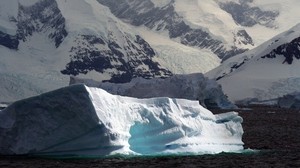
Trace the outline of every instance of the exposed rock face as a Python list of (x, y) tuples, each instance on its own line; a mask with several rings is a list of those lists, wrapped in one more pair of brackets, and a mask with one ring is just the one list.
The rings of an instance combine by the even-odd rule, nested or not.
[[(109, 74), (111, 82), (127, 82), (136, 77), (152, 78), (153, 77), (163, 77), (172, 75), (172, 73), (166, 69), (162, 68), (157, 62), (152, 61), (152, 59), (156, 54), (149, 44), (144, 39), (138, 35), (132, 36), (127, 32), (111, 29), (107, 38), (100, 35), (80, 34), (74, 38), (75, 45), (70, 47), (70, 61), (61, 72), (66, 75), (73, 75), (86, 74), (91, 71), (95, 71), (101, 73), (105, 73), (107, 69), (112, 70)], [(42, 34), (48, 38), (54, 43), (55, 47), (59, 47), (68, 34), (66, 27), (66, 21), (60, 10), (56, 1), (52, 0), (41, 0), (30, 6), (23, 6), (19, 3), (18, 10), (18, 14), (17, 18), (11, 18), (11, 22), (15, 22), (17, 26), (17, 31), (15, 36), (4, 33), (0, 31), (0, 44), (11, 49), (18, 50), (18, 46), (20, 41), (26, 42), (29, 37), (36, 33)], [(112, 27), (114, 28), (115, 21), (111, 20)]]
[[(0, 58), (0, 78), (7, 80), (0, 82), (0, 87), (6, 96), (2, 96), (2, 101), (13, 101), (25, 98), (65, 86), (68, 82), (68, 75), (76, 75), (87, 76), (95, 79), (119, 83), (128, 82), (133, 78), (138, 77), (148, 78), (159, 77), (168, 77), (173, 74), (166, 68), (160, 65), (155, 58), (157, 55), (153, 48), (137, 32), (114, 16), (107, 8), (96, 1), (75, 0), (71, 1), (57, 0), (46, 0), (26, 1), (12, 0), (10, 1), (1, 1), (0, 23), (5, 23), (0, 26), (0, 48), (2, 55)], [(20, 65), (15, 66), (17, 60)]]
[(50, 39), (52, 39), (56, 47), (60, 47), (59, 46), (68, 34), (65, 28), (65, 19), (62, 15), (57, 5), (56, 1), (52, 0), (42, 0), (31, 6), (27, 7), (25, 6), (19, 5), (19, 12), (17, 20), (17, 27), (18, 25), (17, 35), (20, 40), (26, 41), (26, 37), (31, 35), (35, 32), (39, 32), (46, 33)]
[[(283, 60), (282, 64), (293, 64), (293, 62), (299, 60), (300, 58), (300, 37), (298, 37), (294, 39), (290, 41), (292, 42), (282, 44), (271, 50), (266, 54), (262, 56), (260, 55), (255, 55), (258, 56), (264, 59), (274, 59), (280, 57), (285, 57), (284, 62)], [(249, 57), (245, 57), (236, 62), (231, 65), (230, 70), (228, 73), (220, 74), (216, 79), (216, 80), (220, 80), (221, 79), (225, 76), (234, 71), (243, 65), (248, 61), (251, 60), (254, 55), (255, 54), (248, 54), (253, 56)], [(276, 44), (279, 40), (276, 40), (269, 44), (270, 45)], [(268, 48), (264, 49), (267, 50)]]
[(234, 101), (253, 100), (263, 103), (272, 103), (280, 97), (295, 92), (299, 92), (299, 84), (300, 78), (299, 74), (300, 56), (300, 24), (298, 24), (292, 28), (278, 35), (252, 50), (226, 60), (221, 66), (207, 73), (206, 75), (213, 78), (218, 79), (218, 83), (222, 85), (224, 92), (228, 95), (230, 100)]
[(254, 45), (254, 43), (252, 39), (249, 35), (245, 30), (238, 30), (235, 35), (234, 40), (234, 42), (240, 45), (241, 44), (248, 45), (246, 44)]
[(282, 63), (292, 64), (295, 59), (299, 60), (300, 58), (300, 37), (298, 37), (291, 41), (291, 42), (283, 44), (274, 49), (268, 54), (261, 57), (262, 58), (275, 58), (279, 56), (284, 56), (285, 58), (284, 62)]
[(19, 41), (26, 41), (26, 38), (33, 35), (33, 33), (45, 33), (48, 38), (52, 40), (57, 48), (68, 34), (65, 28), (65, 20), (60, 11), (55, 0), (40, 0), (35, 4), (31, 6), (22, 6), (20, 3), (18, 6), (18, 13), (17, 18), (13, 17), (9, 17), (9, 21), (17, 25), (17, 30), (16, 35), (9, 35), (4, 33), (0, 31), (0, 44), (11, 49), (18, 50)]
[(0, 45), (7, 47), (7, 48), (16, 50), (18, 49), (19, 41), (17, 37), (12, 35), (7, 34), (0, 31)]
[(222, 88), (214, 80), (210, 80), (205, 77), (201, 74), (191, 74), (189, 75), (175, 75), (169, 78), (163, 79), (156, 79), (158, 78), (148, 80), (140, 78), (133, 79), (130, 83), (118, 84), (109, 83), (105, 82), (103, 83), (88, 79), (82, 79), (71, 77), (70, 84), (74, 84), (83, 83), (88, 86), (102, 88), (110, 93), (115, 94), (126, 96), (141, 98), (162, 97), (180, 98), (192, 100), (198, 100), (201, 105), (206, 107), (209, 109), (217, 108), (226, 109), (233, 109), (237, 107), (229, 101), (222, 91)]
[[(209, 49), (221, 58), (228, 57), (244, 52), (247, 49), (241, 49), (235, 46), (233, 46), (228, 50), (220, 40), (216, 39), (208, 32), (201, 29), (195, 29), (186, 24), (179, 14), (175, 12), (174, 5), (175, 1), (174, 0), (162, 7), (157, 7), (153, 4), (151, 0), (135, 0), (131, 1), (127, 0), (122, 1), (114, 0), (106, 1), (108, 0), (97, 0), (102, 4), (108, 6), (114, 15), (123, 20), (132, 24), (132, 25), (139, 26), (143, 25), (151, 29), (158, 31), (164, 30), (168, 31), (170, 38), (179, 38), (181, 43), (186, 45), (193, 46), (201, 48)], [(251, 42), (248, 44), (252, 45), (251, 40), (247, 41), (243, 41), (246, 43)], [(245, 31), (246, 35), (246, 38), (251, 38)]]
[(219, 2), (219, 6), (224, 10), (232, 15), (233, 19), (239, 24), (243, 26), (251, 27), (258, 24), (261, 25), (272, 28), (276, 27), (274, 23), (274, 22), (276, 18), (280, 13), (277, 11), (271, 11), (263, 10), (258, 7), (252, 6), (249, 3), (253, 2), (253, 0), (239, 0), (239, 2), (231, 2), (233, 1), (225, 2)]
[[(70, 54), (71, 60), (66, 66), (66, 69), (61, 71), (63, 74), (72, 75), (86, 74), (87, 73), (94, 70), (100, 73), (108, 73), (111, 77), (110, 82), (119, 83), (129, 82), (132, 78), (139, 77), (147, 78), (160, 77), (165, 77), (170, 76), (173, 74), (166, 69), (162, 68), (158, 63), (153, 61), (152, 59), (155, 55), (154, 51), (147, 42), (138, 35), (137, 34), (133, 40), (130, 36), (123, 36), (125, 43), (121, 44), (121, 40), (114, 41), (113, 38), (114, 37), (107, 39), (100, 36), (88, 35), (81, 35), (76, 38), (74, 42), (78, 45), (72, 47), (70, 51), (71, 55)], [(108, 70), (111, 72), (106, 72)]]
[[(76, 76), (82, 74), (87, 74), (90, 72), (94, 72), (108, 76), (108, 79), (102, 79), (102, 80), (119, 83), (129, 82), (132, 78), (139, 77), (147, 78), (147, 79), (155, 77), (167, 77), (173, 75), (170, 71), (159, 65), (160, 64), (152, 59), (157, 56), (153, 49), (141, 36), (137, 34), (128, 26), (122, 23), (115, 17), (111, 16), (110, 12), (104, 12), (102, 18), (96, 21), (104, 22), (106, 24), (104, 28), (100, 28), (95, 32), (102, 32), (100, 33), (91, 33), (83, 31), (73, 39), (73, 44), (69, 50), (70, 56), (70, 61), (62, 71), (60, 72), (66, 75), (72, 75)], [(104, 7), (96, 10), (105, 10)]]

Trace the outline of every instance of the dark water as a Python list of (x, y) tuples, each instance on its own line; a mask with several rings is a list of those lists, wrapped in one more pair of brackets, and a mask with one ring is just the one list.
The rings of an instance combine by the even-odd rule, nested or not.
[(293, 167), (300, 168), (300, 151), (285, 150), (281, 151), (262, 151), (257, 153), (235, 154), (228, 154), (224, 153), (216, 155), (187, 156), (175, 156), (153, 157), (133, 157), (129, 158), (121, 157), (108, 158), (94, 159), (55, 159), (39, 158), (17, 157), (2, 157), (0, 160), (0, 167), (14, 167), (29, 168), (33, 167), (50, 168), (58, 167), (76, 168), (87, 167), (91, 168), (104, 167), (207, 167), (205, 168), (214, 167), (229, 167), (227, 168), (236, 167), (267, 167), (265, 168), (274, 167), (282, 168), (285, 167)]
[[(286, 167), (293, 167), (300, 168), (300, 111), (296, 110), (287, 110), (275, 108), (259, 106), (255, 106), (249, 111), (239, 111), (244, 120), (243, 127), (245, 132), (243, 138), (245, 145), (245, 149), (257, 149), (254, 151), (246, 150), (242, 153), (237, 154), (231, 153), (223, 153), (216, 155), (186, 156), (172, 156), (150, 157), (126, 157), (118, 156), (107, 158), (72, 159), (55, 159), (45, 158), (23, 157), (14, 157), (4, 156), (0, 157), (0, 167), (15, 167), (26, 168), (37, 167), (46, 168), (53, 167), (57, 168), (62, 167), (73, 168), (90, 167), (88, 168), (109, 167), (186, 167), (242, 167), (253, 167), (257, 168), (264, 167), (268, 168), (271, 167), (279, 168)], [(214, 113), (219, 113), (225, 111), (220, 111), (214, 110)]]

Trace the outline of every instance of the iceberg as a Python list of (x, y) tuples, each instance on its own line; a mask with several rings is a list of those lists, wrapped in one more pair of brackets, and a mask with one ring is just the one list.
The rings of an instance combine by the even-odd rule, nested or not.
[(196, 101), (163, 97), (156, 98), (142, 99), (113, 95), (101, 89), (97, 88), (88, 87), (84, 85), (74, 85), (15, 102), (0, 112), (0, 155), (39, 155), (62, 156), (68, 155), (75, 156), (105, 156), (118, 154), (131, 155), (152, 155), (175, 154), (212, 154), (222, 152), (231, 152), (243, 150), (242, 134), (243, 136), (242, 119), (236, 112), (232, 112), (215, 115), (203, 107)]
[(292, 109), (300, 109), (300, 92), (293, 92), (295, 93), (291, 93), (283, 96), (279, 98), (278, 99), (277, 105), (281, 108)]

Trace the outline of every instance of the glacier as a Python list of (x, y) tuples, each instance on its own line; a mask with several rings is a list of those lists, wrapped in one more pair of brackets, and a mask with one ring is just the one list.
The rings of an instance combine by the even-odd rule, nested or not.
[(231, 152), (243, 149), (242, 134), (243, 136), (242, 119), (236, 112), (232, 112), (215, 115), (208, 110), (199, 105), (198, 101), (193, 101), (181, 99), (173, 99), (165, 97), (144, 99), (140, 99), (110, 94), (102, 89), (89, 87), (82, 85), (74, 85), (56, 90), (33, 97), (15, 102), (0, 112), (0, 155), (21, 155), (19, 154), (58, 156), (63, 156), (67, 155), (76, 156), (105, 156), (117, 154), (134, 155), (186, 154), (185, 153), (201, 154), (208, 153)]

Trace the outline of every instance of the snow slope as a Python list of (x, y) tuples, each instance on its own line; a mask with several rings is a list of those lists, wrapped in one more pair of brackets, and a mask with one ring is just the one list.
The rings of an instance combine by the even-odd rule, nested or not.
[(299, 24), (287, 31), (278, 35), (254, 49), (227, 60), (219, 67), (207, 73), (206, 76), (213, 78), (219, 79), (218, 81), (222, 86), (224, 92), (228, 95), (231, 100), (235, 101), (250, 98), (256, 98), (261, 101), (263, 100), (274, 99), (293, 92), (300, 90), (300, 68), (300, 54), (299, 38), (300, 36), (300, 24)]
[(57, 156), (61, 155), (94, 156), (102, 156), (116, 154), (152, 155), (165, 154), (192, 153), (197, 154), (225, 152), (230, 152), (244, 149), (242, 139), (243, 130), (241, 125), (242, 119), (237, 113), (233, 112), (215, 115), (198, 104), (198, 101), (190, 101), (182, 99), (171, 99), (166, 97), (147, 99), (139, 99), (112, 95), (100, 89), (94, 88), (89, 88), (83, 85), (75, 85), (64, 88), (38, 96), (16, 102), (0, 112), (0, 154), (10, 155), (19, 154), (52, 155)]
[[(103, 0), (96, 0), (100, 3), (104, 5), (109, 7), (113, 14), (125, 22), (139, 27), (144, 26), (152, 30), (153, 32), (162, 34), (166, 37), (178, 43), (179, 43), (196, 48), (200, 51), (204, 49), (205, 51), (209, 50), (210, 52), (215, 53), (211, 56), (217, 56), (222, 59), (226, 56), (231, 56), (237, 53), (245, 51), (244, 45), (253, 45), (250, 38), (246, 39), (248, 33), (244, 31), (244, 35), (240, 36), (238, 32), (239, 29), (234, 31), (230, 31), (230, 37), (229, 41), (224, 39), (222, 36), (218, 36), (212, 33), (209, 29), (209, 27), (205, 27), (193, 24), (191, 25), (175, 6), (181, 6), (192, 1), (164, 1), (158, 4), (156, 1), (148, 0), (141, 1), (139, 0), (131, 0), (133, 1), (126, 0), (122, 1), (114, 0), (109, 1)], [(234, 44), (233, 42), (237, 35), (239, 37), (243, 42)], [(193, 5), (189, 5), (185, 10), (189, 11)], [(203, 16), (199, 15), (199, 18), (203, 18)], [(184, 4), (177, 5), (177, 3), (182, 3)], [(214, 26), (220, 26), (215, 24)]]
[[(167, 77), (173, 74), (206, 72), (219, 65), (222, 58), (226, 55), (231, 56), (251, 48), (281, 31), (286, 29), (297, 21), (299, 16), (297, 8), (300, 3), (296, 0), (287, 0), (283, 3), (279, 0), (269, 1), (229, 0), (224, 1), (218, 0), (146, 0), (142, 1), (138, 0), (72, 0), (2, 0), (0, 4), (0, 75), (2, 81), (0, 85), (0, 101), (10, 102), (67, 85), (70, 75), (76, 75), (80, 77), (115, 82), (127, 82), (136, 77), (150, 78), (157, 77)], [(243, 14), (243, 20), (238, 20), (233, 16)], [(235, 6), (234, 11), (226, 6), (231, 6)]]
[(263, 0), (206, 0), (165, 0), (161, 1), (155, 0), (126, 0), (122, 1), (114, 0), (109, 1), (103, 0), (97, 0), (102, 4), (108, 6), (115, 15), (124, 21), (138, 27), (144, 26), (156, 33), (163, 33), (165, 37), (188, 46), (192, 46), (200, 50), (204, 49), (209, 50), (223, 59), (245, 51), (245, 49), (251, 49), (261, 44), (276, 35), (291, 28), (299, 19), (298, 7), (300, 2), (296, 0)]
[[(186, 21), (188, 23), (192, 26), (200, 26), (207, 29), (216, 36), (221, 38), (229, 44), (233, 42), (233, 32), (241, 28), (245, 29), (252, 38), (254, 42), (255, 46), (257, 46), (268, 40), (278, 34), (289, 29), (297, 23), (299, 22), (299, 12), (298, 7), (300, 4), (299, 0), (284, 0), (286, 1), (278, 0), (255, 0), (251, 1), (247, 0), (176, 0), (175, 5), (175, 9)], [(270, 22), (270, 26), (268, 25), (263, 25), (263, 21), (257, 21), (257, 23), (253, 25), (249, 26), (240, 24), (233, 18), (233, 14), (228, 12), (224, 9), (220, 8), (221, 3), (225, 4), (229, 4), (233, 10), (237, 12), (240, 11), (242, 15), (250, 14), (254, 11), (268, 11), (272, 12), (279, 13), (279, 15), (275, 17), (270, 17), (270, 20), (266, 20), (265, 22)], [(243, 6), (249, 6), (249, 8), (242, 8), (241, 4), (246, 4)], [(254, 46), (249, 45), (244, 47), (251, 49)], [(263, 18), (265, 15), (260, 15), (259, 17)], [(240, 4), (235, 6), (231, 4)]]
[(9, 18), (16, 18), (18, 13), (18, 9), (14, 7), (17, 5), (18, 1), (16, 0), (13, 0), (9, 1), (1, 1), (0, 4), (0, 31), (11, 35), (15, 35), (17, 30), (17, 26), (14, 23), (10, 22)]
[(224, 42), (228, 44), (233, 44), (233, 34), (234, 28), (239, 28), (239, 27), (228, 13), (222, 10), (218, 5), (218, 3), (212, 0), (176, 0), (175, 7), (175, 11), (185, 19), (188, 24), (194, 27), (202, 27), (213, 34), (219, 38)]
[(211, 70), (220, 65), (221, 59), (215, 56), (215, 54), (210, 51), (206, 49), (201, 50), (197, 48), (184, 45), (175, 41), (174, 41), (167, 37), (162, 33), (156, 33), (147, 28), (143, 27), (133, 27), (133, 29), (137, 30), (141, 35), (153, 48), (157, 53), (157, 57), (153, 59), (155, 60), (168, 69), (174, 74), (182, 74), (201, 73), (205, 73)]
[(65, 86), (68, 85), (69, 75), (74, 75), (101, 80), (110, 80), (116, 82), (125, 82), (130, 80), (135, 77), (143, 77), (147, 78), (158, 77), (166, 77), (172, 74), (171, 72), (152, 59), (157, 56), (155, 52), (151, 47), (142, 37), (129, 26), (121, 21), (110, 13), (109, 9), (94, 0), (66, 0), (62, 1), (44, 0), (14, 0), (0, 2), (0, 45), (0, 78), (2, 81), (0, 84), (0, 102), (11, 102)]
[(44, 37), (36, 35), (31, 38), (25, 43), (21, 42), (20, 47), (18, 51), (8, 49), (2, 46), (0, 46), (1, 55), (0, 56), (1, 63), (0, 70), (0, 80), (1, 78), (0, 87), (0, 102), (10, 102), (35, 95), (61, 87), (67, 85), (69, 77), (63, 75), (58, 71), (63, 67), (62, 63), (65, 62), (64, 59), (55, 48), (48, 39), (40, 37)]

